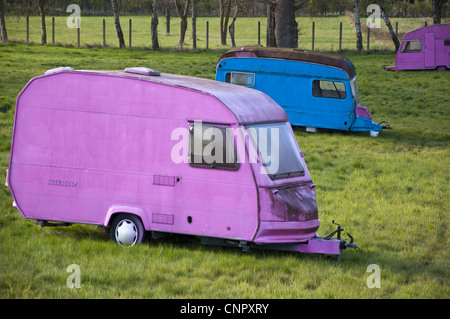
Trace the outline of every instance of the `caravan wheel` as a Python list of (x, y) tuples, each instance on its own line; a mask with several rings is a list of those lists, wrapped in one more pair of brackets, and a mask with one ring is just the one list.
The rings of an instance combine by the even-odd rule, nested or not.
[(110, 233), (111, 239), (118, 243), (120, 245), (124, 247), (130, 247), (134, 246), (143, 242), (145, 238), (145, 230), (141, 221), (139, 217), (133, 215), (125, 214), (119, 214), (114, 220), (111, 226)]

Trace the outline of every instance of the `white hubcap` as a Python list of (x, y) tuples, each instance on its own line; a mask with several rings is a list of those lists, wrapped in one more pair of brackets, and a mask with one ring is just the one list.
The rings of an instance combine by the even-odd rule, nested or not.
[(127, 246), (131, 247), (132, 246), (136, 243), (137, 239), (138, 233), (136, 226), (133, 222), (127, 219), (123, 219), (116, 227), (115, 234), (116, 240), (119, 244), (123, 246)]

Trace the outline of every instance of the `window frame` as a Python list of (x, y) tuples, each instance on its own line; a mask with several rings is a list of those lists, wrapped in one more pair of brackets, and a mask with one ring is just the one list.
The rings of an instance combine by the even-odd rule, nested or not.
[[(195, 122), (189, 124), (189, 137), (188, 160), (190, 167), (201, 168), (214, 169), (234, 171), (239, 170), (240, 164), (238, 161), (236, 144), (234, 140), (234, 136), (230, 136), (230, 132), (226, 129), (229, 128), (229, 124), (211, 123), (201, 122), (202, 130), (202, 136), (203, 138), (204, 131), (209, 128), (212, 128), (221, 130), (223, 138), (225, 139), (223, 152), (223, 156), (224, 162), (220, 163), (212, 162), (214, 163), (207, 163), (204, 158), (203, 154), (205, 146), (210, 144), (213, 140), (208, 140), (206, 145), (205, 145), (205, 141), (202, 137), (202, 163), (195, 163), (194, 159), (196, 155), (194, 153), (193, 140), (194, 132), (194, 127), (196, 124)], [(233, 145), (232, 144), (234, 155), (234, 163), (226, 163), (227, 156), (226, 152), (227, 146), (227, 141), (231, 141)]]
[[(414, 40), (404, 40), (402, 43), (401, 49), (401, 53), (418, 53), (422, 52), (422, 44), (420, 39), (416, 39)], [(417, 43), (417, 41), (420, 45), (420, 49), (410, 50), (409, 48), (409, 44), (410, 42), (414, 42)]]
[[(226, 73), (225, 77), (226, 77), (225, 81), (228, 83), (246, 87), (254, 87), (256, 79), (255, 73), (247, 72), (237, 72), (234, 71)], [(243, 75), (252, 76), (252, 81), (250, 85), (248, 84), (242, 84), (235, 82), (233, 82), (233, 75)]]
[[(289, 178), (302, 177), (306, 175), (306, 166), (304, 166), (301, 157), (300, 152), (297, 153), (298, 149), (298, 145), (294, 145), (297, 143), (294, 136), (292, 136), (287, 126), (286, 122), (273, 122), (269, 123), (256, 123), (244, 125), (251, 140), (256, 150), (260, 162), (266, 170), (267, 174), (271, 180), (276, 180), (285, 179)], [(298, 155), (298, 158), (301, 169), (300, 171), (287, 172), (281, 173), (276, 173), (270, 172), (266, 162), (267, 162), (258, 146), (258, 142), (259, 136), (255, 136), (250, 129), (255, 129), (259, 127), (268, 129), (272, 127), (276, 127), (284, 129), (287, 129), (286, 133), (287, 133), (286, 137), (290, 136), (289, 142), (293, 148), (294, 153), (291, 155)], [(254, 131), (256, 133), (260, 133), (255, 131)], [(279, 154), (281, 157), (281, 152)], [(285, 125), (286, 127), (281, 126)]]
[[(347, 99), (348, 94), (347, 92), (347, 88), (344, 81), (322, 80), (316, 79), (312, 81), (312, 93), (313, 97), (324, 98), (328, 98), (340, 100), (343, 100)], [(322, 90), (323, 91), (332, 91), (330, 90), (322, 89), (321, 86), (321, 82), (328, 82), (332, 83), (335, 89), (336, 90), (333, 91), (338, 92), (339, 97), (327, 96), (323, 96)], [(339, 83), (343, 85), (345, 90), (343, 91), (339, 90), (336, 85), (335, 83)], [(315, 91), (315, 83), (317, 83), (317, 87), (320, 92), (320, 95), (317, 95)], [(340, 94), (344, 93), (343, 94), (343, 95)]]

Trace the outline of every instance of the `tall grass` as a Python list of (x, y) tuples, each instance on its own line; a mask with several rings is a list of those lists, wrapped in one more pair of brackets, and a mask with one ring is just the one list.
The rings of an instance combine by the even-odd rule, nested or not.
[[(321, 256), (271, 251), (242, 252), (238, 249), (202, 246), (196, 238), (175, 237), (153, 241), (131, 249), (123, 249), (109, 240), (109, 235), (89, 224), (58, 228), (42, 228), (21, 217), (18, 211), (11, 207), (12, 198), (7, 187), (0, 188), (0, 298), (443, 298), (449, 298), (449, 253), (448, 249), (449, 201), (449, 116), (448, 73), (430, 71), (386, 72), (380, 66), (393, 64), (394, 54), (368, 54), (358, 55), (350, 53), (346, 55), (355, 63), (361, 94), (361, 103), (369, 107), (376, 121), (386, 120), (395, 129), (384, 131), (376, 138), (369, 137), (368, 133), (348, 133), (326, 132), (314, 134), (296, 130), (296, 136), (316, 186), (321, 236), (333, 231), (332, 220), (338, 221), (354, 237), (359, 249), (344, 251), (339, 263)], [(0, 46), (0, 179), (4, 178), (8, 163), (15, 98), (29, 79), (55, 67), (68, 64), (76, 69), (121, 69), (131, 66), (145, 66), (164, 72), (191, 75), (213, 79), (217, 60), (222, 51), (175, 52), (163, 51), (45, 47), (12, 43)], [(78, 264), (81, 270), (81, 289), (69, 289), (65, 283), (68, 277), (67, 266)], [(381, 268), (381, 288), (369, 289), (366, 282), (369, 275), (366, 267), (375, 263)]]

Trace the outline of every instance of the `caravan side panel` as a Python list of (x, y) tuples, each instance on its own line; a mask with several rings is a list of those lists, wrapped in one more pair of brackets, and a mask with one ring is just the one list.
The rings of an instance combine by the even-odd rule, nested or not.
[(31, 81), (18, 98), (9, 172), (9, 183), (15, 202), (25, 218), (103, 225), (116, 212), (116, 207), (136, 207), (146, 229), (171, 232), (243, 239), (248, 241), (254, 233), (258, 223), (257, 208), (257, 194), (250, 167), (242, 163), (236, 171), (195, 168), (184, 162), (177, 163), (172, 160), (172, 148), (178, 143), (190, 144), (179, 135), (173, 135), (174, 130), (182, 128), (188, 130), (190, 120), (201, 120), (205, 122), (234, 124), (234, 118), (230, 111), (213, 96), (192, 90), (136, 79), (78, 72), (65, 72), (38, 78)]

